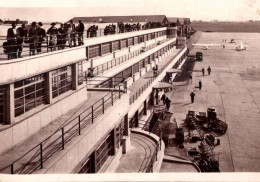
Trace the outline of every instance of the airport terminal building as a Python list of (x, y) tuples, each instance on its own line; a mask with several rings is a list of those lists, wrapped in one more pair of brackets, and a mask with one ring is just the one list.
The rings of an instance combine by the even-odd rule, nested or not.
[[(154, 147), (151, 151), (149, 160), (147, 160), (139, 172), (158, 172), (161, 164), (164, 151), (164, 144), (161, 140), (158, 128), (149, 128), (149, 126), (158, 94), (159, 84), (169, 82), (169, 77), (175, 77), (176, 73), (169, 71), (173, 68), (180, 68), (187, 56), (188, 50), (185, 44), (184, 33), (177, 36), (177, 27), (164, 27), (148, 29), (88, 38), (84, 34), (84, 45), (55, 51), (48, 51), (41, 54), (15, 59), (0, 61), (0, 68), (0, 152), (0, 173), (13, 174), (42, 174), (65, 173), (94, 173), (117, 172), (122, 158), (131, 150), (131, 135), (137, 135), (152, 142)], [(166, 21), (163, 16), (162, 21)]]

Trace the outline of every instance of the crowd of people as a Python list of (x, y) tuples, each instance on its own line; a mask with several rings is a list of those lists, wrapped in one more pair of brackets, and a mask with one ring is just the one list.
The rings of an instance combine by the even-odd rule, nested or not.
[[(84, 44), (83, 41), (84, 25), (80, 19), (77, 26), (73, 22), (73, 20), (70, 20), (70, 23), (61, 23), (59, 28), (56, 28), (56, 23), (51, 23), (51, 27), (47, 31), (43, 27), (42, 22), (37, 23), (33, 21), (29, 28), (22, 24), (21, 27), (17, 28), (15, 23), (12, 23), (12, 27), (7, 30), (7, 42), (3, 42), (4, 53), (8, 54), (8, 59), (18, 58), (17, 57), (21, 58), (23, 49), (23, 43), (28, 43), (30, 50), (30, 55), (41, 54), (42, 52), (42, 44), (45, 43), (47, 44), (51, 51), (64, 49), (68, 41), (68, 47), (77, 46), (76, 41), (79, 46)], [(77, 42), (76, 40), (77, 37)]]

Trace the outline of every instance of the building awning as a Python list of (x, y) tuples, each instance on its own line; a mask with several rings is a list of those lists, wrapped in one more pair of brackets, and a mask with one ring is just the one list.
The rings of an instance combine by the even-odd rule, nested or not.
[(164, 82), (159, 82), (152, 88), (157, 89), (163, 89), (170, 88), (173, 86), (171, 84)]
[(168, 73), (181, 73), (181, 70), (179, 69), (170, 68), (167, 72)]

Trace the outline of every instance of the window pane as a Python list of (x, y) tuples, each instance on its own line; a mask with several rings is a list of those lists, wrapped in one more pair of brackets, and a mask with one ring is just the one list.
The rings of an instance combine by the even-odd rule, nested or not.
[(15, 94), (15, 99), (18, 98), (22, 97), (24, 95), (23, 90), (24, 89), (18, 89), (20, 90), (16, 90), (14, 94)]
[(24, 107), (18, 107), (20, 108), (16, 108), (15, 111), (15, 117), (16, 117), (24, 113)]
[(25, 105), (25, 112), (26, 112), (34, 108), (35, 106), (35, 102), (32, 102)]
[(35, 92), (35, 85), (32, 85), (25, 88), (25, 93), (26, 95), (30, 93)]
[(38, 98), (36, 101), (36, 107), (40, 105), (45, 104), (45, 97), (40, 97), (42, 98)]
[(18, 88), (23, 86), (23, 79), (22, 81), (18, 81), (14, 83), (14, 88)]
[(15, 99), (15, 108), (16, 108), (23, 105), (24, 103), (24, 97), (22, 97), (18, 99)]
[(33, 101), (35, 98), (35, 93), (31, 93), (33, 94), (26, 95), (25, 98), (25, 103), (27, 103)]

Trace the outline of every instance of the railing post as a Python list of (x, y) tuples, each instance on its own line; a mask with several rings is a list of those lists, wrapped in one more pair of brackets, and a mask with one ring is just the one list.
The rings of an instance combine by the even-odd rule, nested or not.
[(119, 84), (119, 99), (121, 99), (120, 86)]
[(64, 128), (62, 128), (62, 150), (64, 150)]
[(92, 123), (94, 123), (94, 108), (92, 104)]
[(81, 119), (79, 114), (78, 120), (79, 130), (79, 135), (81, 135), (81, 123), (80, 125)]
[(104, 97), (102, 99), (102, 103), (103, 113), (103, 115), (105, 110), (104, 105)]
[(49, 40), (48, 42), (48, 36), (46, 37), (47, 45), (47, 52), (49, 52), (49, 42), (48, 44)]
[(113, 105), (113, 91), (111, 91), (111, 97), (112, 107)]
[(14, 164), (12, 162), (11, 167), (11, 174), (14, 174)]
[(41, 170), (43, 167), (43, 146), (41, 142), (40, 145), (40, 151), (41, 165)]

